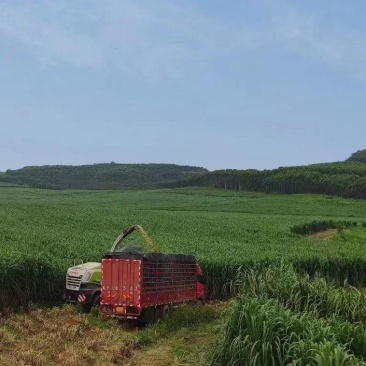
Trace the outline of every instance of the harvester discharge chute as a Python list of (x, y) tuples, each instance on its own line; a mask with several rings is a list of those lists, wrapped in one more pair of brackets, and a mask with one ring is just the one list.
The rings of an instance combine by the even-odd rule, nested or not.
[[(90, 262), (81, 264), (68, 268), (66, 276), (66, 288), (64, 293), (64, 297), (67, 302), (79, 304), (87, 311), (99, 304), (101, 290), (100, 286), (101, 276), (101, 263), (95, 262)], [(115, 241), (111, 249), (111, 252), (120, 252), (134, 254), (142, 254), (143, 250), (141, 246), (133, 243), (129, 243), (124, 247), (120, 249), (120, 244), (130, 235), (136, 231), (140, 233), (144, 240), (146, 246), (149, 252), (155, 252), (156, 250), (155, 246), (152, 240), (140, 225), (135, 224), (122, 232)]]

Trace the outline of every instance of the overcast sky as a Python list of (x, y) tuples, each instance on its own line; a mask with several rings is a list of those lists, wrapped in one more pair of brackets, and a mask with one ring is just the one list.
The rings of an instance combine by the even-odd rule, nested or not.
[(20, 168), (27, 165), (96, 163), (101, 162), (139, 163), (160, 162), (203, 166), (211, 170), (221, 168), (260, 169), (328, 161), (342, 160), (358, 149), (366, 148), (366, 40), (366, 1), (270, 0), (229, 1), (225, 0), (156, 0), (152, 1), (128, 0), (0, 0), (0, 170)]

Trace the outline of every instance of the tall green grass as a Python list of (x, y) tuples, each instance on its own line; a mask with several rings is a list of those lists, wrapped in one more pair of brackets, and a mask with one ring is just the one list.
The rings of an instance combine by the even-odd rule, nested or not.
[(2, 268), (0, 279), (0, 312), (19, 310), (28, 310), (31, 304), (36, 303), (46, 305), (53, 305), (61, 302), (65, 279), (65, 275), (48, 263), (40, 260), (24, 259), (9, 259), (7, 261), (3, 260), (0, 263), (0, 268)]
[(329, 319), (319, 319), (308, 313), (294, 313), (273, 299), (257, 298), (251, 298), (243, 295), (238, 297), (230, 310), (230, 315), (225, 325), (222, 338), (213, 355), (211, 366), (264, 366), (292, 365), (311, 366), (345, 366), (366, 365), (362, 359), (365, 355), (366, 328), (362, 325), (352, 325), (348, 322), (343, 323), (335, 318)]
[(316, 220), (361, 221), (366, 215), (366, 202), (312, 195), (285, 196), (207, 189), (191, 189), (113, 192), (109, 191), (57, 191), (17, 188), (0, 188), (0, 195), (0, 311), (6, 308), (24, 306), (30, 302), (53, 303), (61, 300), (66, 270), (75, 262), (100, 261), (103, 254), (109, 250), (114, 240), (124, 228), (137, 223), (141, 224), (165, 253), (181, 253), (195, 255), (202, 266), (206, 281), (207, 298), (227, 298), (233, 295), (229, 285), (240, 266), (247, 269), (254, 268), (259, 271), (283, 259), (293, 262), (296, 270), (303, 270), (312, 276), (318, 273), (331, 278), (339, 284), (346, 282), (356, 286), (366, 284), (366, 231), (360, 227), (356, 227), (327, 241), (314, 240), (291, 232), (291, 227)]
[(358, 289), (345, 283), (343, 287), (339, 287), (336, 283), (319, 276), (311, 277), (306, 273), (300, 273), (296, 272), (293, 265), (289, 263), (282, 262), (280, 265), (272, 266), (262, 270), (258, 270), (250, 269), (238, 272), (237, 279), (233, 285), (239, 293), (248, 296), (255, 297), (276, 298), (281, 304), (294, 311), (314, 313), (321, 317), (326, 317), (335, 316), (342, 320), (354, 323), (361, 323), (366, 324), (366, 290), (362, 289)]
[(328, 229), (337, 229), (340, 231), (347, 228), (358, 227), (366, 227), (366, 222), (349, 221), (319, 220), (314, 220), (314, 221), (306, 223), (295, 225), (291, 227), (291, 231), (296, 234), (305, 235), (310, 235), (315, 233), (324, 231)]
[(231, 285), (232, 292), (239, 293), (227, 313), (228, 319), (223, 332), (223, 336), (213, 358), (212, 365), (323, 365), (364, 365), (366, 358), (366, 291), (351, 286), (346, 283), (341, 288), (333, 281), (317, 276), (310, 276), (306, 273), (297, 271), (291, 263), (282, 262), (278, 265), (273, 265), (263, 268), (248, 268), (240, 270)]

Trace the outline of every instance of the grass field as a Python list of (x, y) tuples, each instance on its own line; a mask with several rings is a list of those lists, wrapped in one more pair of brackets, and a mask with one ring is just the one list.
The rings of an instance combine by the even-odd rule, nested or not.
[[(61, 362), (73, 365), (83, 362), (94, 364), (143, 364), (139, 355), (156, 358), (156, 365), (174, 364), (185, 365), (201, 364), (224, 365), (306, 365), (365, 365), (366, 313), (363, 306), (365, 298), (364, 290), (347, 286), (366, 284), (366, 228), (351, 224), (365, 222), (366, 201), (314, 195), (270, 195), (222, 190), (189, 188), (168, 190), (119, 191), (51, 191), (22, 188), (0, 187), (0, 309), (5, 312), (9, 308), (28, 308), (30, 303), (60, 304), (66, 269), (76, 261), (99, 261), (104, 252), (108, 251), (121, 230), (137, 222), (149, 233), (158, 249), (165, 252), (197, 255), (207, 277), (207, 290), (210, 297), (226, 298), (232, 289), (237, 295), (221, 318), (205, 324), (189, 331), (188, 338), (184, 322), (191, 316), (181, 318), (183, 323), (168, 330), (159, 325), (132, 337), (121, 330), (114, 332), (97, 319), (82, 316), (69, 309), (36, 310), (27, 315), (9, 315), (0, 324), (0, 338), (3, 342), (3, 352), (8, 352), (12, 358), (0, 358), (0, 362), (41, 365)], [(46, 351), (42, 333), (51, 335), (63, 346)], [(109, 342), (98, 344), (92, 336), (95, 327), (96, 333), (111, 340), (114, 348), (112, 354), (106, 351)], [(329, 221), (331, 230), (319, 235), (312, 231), (317, 227), (324, 227)], [(305, 234), (308, 227), (311, 235), (295, 234), (294, 227)], [(79, 342), (79, 338), (90, 335), (90, 342)], [(224, 320), (225, 325), (220, 336), (217, 329)], [(141, 237), (134, 235), (130, 240), (141, 241)], [(40, 336), (31, 336), (36, 328)], [(347, 226), (335, 229), (342, 222)], [(69, 321), (70, 327), (61, 327)]]
[(161, 251), (173, 253), (187, 253), (196, 255), (208, 274), (208, 290), (214, 296), (218, 296), (223, 284), (232, 278), (236, 268), (241, 265), (251, 265), (258, 262), (270, 263), (282, 259), (292, 260), (312, 272), (320, 268), (340, 277), (360, 280), (360, 268), (366, 268), (366, 233), (364, 228), (356, 228), (328, 240), (315, 240), (309, 237), (293, 234), (290, 230), (292, 226), (322, 219), (362, 221), (366, 215), (366, 202), (362, 201), (315, 195), (270, 195), (210, 189), (188, 189), (137, 191), (55, 191), (0, 187), (0, 282), (2, 286), (2, 308), (14, 303), (18, 290), (20, 302), (49, 300), (53, 302), (59, 298), (66, 269), (76, 261), (99, 261), (103, 253), (109, 250), (114, 240), (122, 230), (137, 222), (149, 233)]

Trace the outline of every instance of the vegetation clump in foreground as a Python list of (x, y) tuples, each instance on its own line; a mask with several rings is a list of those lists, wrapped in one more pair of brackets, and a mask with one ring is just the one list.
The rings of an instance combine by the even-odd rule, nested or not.
[(297, 273), (291, 264), (283, 263), (279, 266), (271, 266), (261, 272), (252, 271), (244, 271), (239, 274), (236, 285), (240, 287), (240, 292), (227, 311), (227, 320), (223, 330), (223, 335), (213, 357), (211, 365), (323, 365), (366, 365), (366, 312), (364, 308), (366, 296), (365, 291), (350, 287), (340, 288), (335, 284), (319, 277), (311, 278), (307, 275)]
[(224, 335), (220, 344), (216, 349), (211, 365), (224, 366), (244, 365), (257, 366), (297, 365), (332, 366), (362, 366), (366, 364), (362, 357), (364, 345), (360, 344), (356, 347), (354, 343), (354, 336), (362, 336), (362, 340), (366, 340), (366, 331), (365, 327), (342, 322), (336, 319), (321, 319), (307, 313), (295, 313), (283, 306), (273, 299), (250, 298), (241, 295), (232, 307), (231, 312), (224, 329)]

